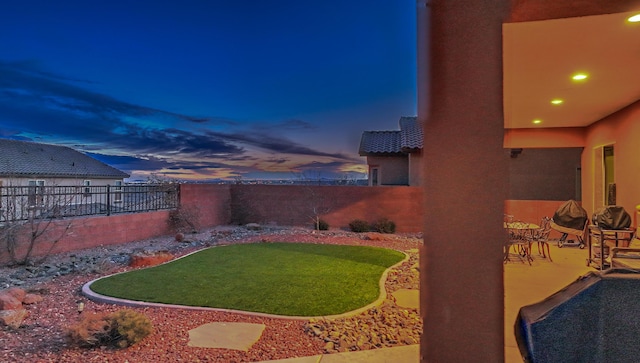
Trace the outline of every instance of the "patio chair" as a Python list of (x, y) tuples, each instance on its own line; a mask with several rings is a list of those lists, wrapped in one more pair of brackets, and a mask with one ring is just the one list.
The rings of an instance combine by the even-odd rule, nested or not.
[[(538, 253), (542, 255), (544, 258), (548, 258), (552, 263), (552, 259), (550, 253), (550, 249), (548, 241), (551, 229), (551, 218), (544, 216), (541, 220), (539, 229), (533, 231), (531, 238), (531, 243), (537, 243)], [(546, 254), (545, 251), (545, 246), (546, 248)]]
[(504, 263), (510, 261), (511, 252), (509, 251), (513, 250), (515, 254), (523, 263), (526, 261), (531, 265), (532, 259), (530, 254), (531, 238), (526, 227), (529, 224), (519, 221), (509, 223), (505, 227), (507, 234), (504, 255)]

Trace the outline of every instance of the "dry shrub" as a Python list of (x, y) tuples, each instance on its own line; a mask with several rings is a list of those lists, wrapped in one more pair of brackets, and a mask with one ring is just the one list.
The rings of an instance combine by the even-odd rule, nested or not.
[(134, 344), (140, 341), (150, 334), (153, 330), (152, 322), (145, 315), (129, 309), (125, 309), (112, 313), (95, 313), (83, 315), (78, 323), (67, 328), (67, 335), (72, 343), (85, 347), (90, 347), (108, 345), (123, 348)]
[(67, 334), (72, 343), (85, 347), (89, 347), (106, 344), (110, 341), (112, 328), (111, 320), (107, 313), (90, 313), (82, 316), (79, 322), (67, 329)]

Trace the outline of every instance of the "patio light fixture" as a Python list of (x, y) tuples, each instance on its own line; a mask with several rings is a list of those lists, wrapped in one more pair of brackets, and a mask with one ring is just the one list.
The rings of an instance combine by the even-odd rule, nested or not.
[(588, 75), (586, 73), (580, 72), (573, 75), (571, 76), (572, 80), (577, 81), (582, 81), (587, 79), (588, 77)]
[(542, 120), (538, 119), (536, 119), (531, 122), (534, 124), (541, 124), (542, 122)]
[(564, 103), (564, 100), (556, 98), (557, 99), (553, 99), (549, 102), (554, 105), (559, 105)]
[(628, 18), (627, 21), (632, 23), (639, 22), (640, 22), (640, 14), (635, 14), (637, 15), (634, 15)]

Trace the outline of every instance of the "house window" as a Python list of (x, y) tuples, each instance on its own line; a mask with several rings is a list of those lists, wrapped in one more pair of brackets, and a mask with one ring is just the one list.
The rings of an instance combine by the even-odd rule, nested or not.
[(114, 186), (114, 192), (115, 190), (114, 197), (114, 202), (122, 202), (122, 192), (123, 188), (122, 185), (123, 185), (122, 181), (115, 181)]
[(374, 186), (378, 186), (379, 184), (379, 168), (375, 167), (377, 168), (371, 168), (371, 185)]
[(89, 197), (91, 194), (91, 190), (90, 185), (91, 187), (91, 181), (89, 180), (84, 180), (83, 183), (83, 193), (84, 197)]
[(30, 207), (41, 206), (43, 205), (44, 197), (44, 192), (45, 180), (28, 180), (28, 202)]

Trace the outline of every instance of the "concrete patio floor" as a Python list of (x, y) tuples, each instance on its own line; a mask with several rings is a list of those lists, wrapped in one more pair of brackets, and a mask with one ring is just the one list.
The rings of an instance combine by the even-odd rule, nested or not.
[(582, 249), (566, 246), (559, 249), (554, 242), (550, 247), (552, 262), (538, 255), (537, 247), (533, 246), (532, 254), (534, 258), (532, 265), (515, 260), (504, 265), (505, 309), (505, 363), (523, 363), (514, 335), (514, 323), (520, 308), (540, 301), (560, 290), (574, 281), (580, 276), (592, 271), (597, 271), (592, 267), (587, 267), (586, 262), (588, 255), (588, 248)]

